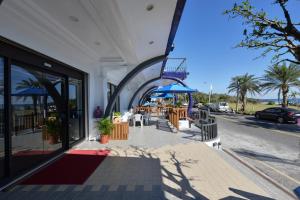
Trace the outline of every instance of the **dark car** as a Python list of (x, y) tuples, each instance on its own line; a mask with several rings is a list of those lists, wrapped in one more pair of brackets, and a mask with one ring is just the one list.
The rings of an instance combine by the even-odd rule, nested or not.
[(255, 116), (257, 119), (261, 119), (274, 120), (278, 122), (279, 123), (290, 122), (297, 123), (297, 119), (300, 118), (300, 111), (295, 109), (289, 108), (283, 108), (275, 107), (273, 108), (268, 108), (261, 111), (257, 111), (255, 114)]

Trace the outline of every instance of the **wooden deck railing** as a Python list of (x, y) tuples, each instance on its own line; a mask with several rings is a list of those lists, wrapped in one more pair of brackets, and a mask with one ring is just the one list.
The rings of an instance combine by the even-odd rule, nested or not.
[(140, 111), (144, 111), (148, 113), (152, 113), (153, 111), (153, 107), (147, 106), (137, 106), (139, 107), (135, 107), (134, 110), (135, 113)]
[(168, 114), (170, 123), (172, 123), (174, 127), (177, 127), (175, 128), (179, 129), (179, 120), (183, 120), (182, 119), (186, 120), (188, 117), (187, 112), (187, 108), (174, 108), (170, 109)]
[(115, 128), (114, 126), (111, 136), (110, 134), (110, 139), (113, 140), (126, 140), (128, 139), (129, 127), (129, 123), (127, 122), (122, 122), (120, 123), (114, 123)]

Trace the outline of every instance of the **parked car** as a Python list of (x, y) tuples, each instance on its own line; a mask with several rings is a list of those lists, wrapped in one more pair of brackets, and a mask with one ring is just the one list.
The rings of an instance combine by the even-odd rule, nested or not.
[(216, 107), (217, 111), (222, 112), (231, 112), (231, 109), (228, 103), (226, 102), (218, 102), (220, 103), (216, 103)]
[(217, 110), (216, 104), (210, 103), (207, 104), (202, 107), (212, 112), (216, 112)]
[(258, 120), (259, 119), (276, 120), (278, 123), (291, 122), (297, 123), (297, 119), (300, 118), (300, 111), (295, 109), (290, 108), (286, 108), (274, 107), (272, 108), (268, 108), (261, 111), (257, 111), (255, 114), (255, 116)]

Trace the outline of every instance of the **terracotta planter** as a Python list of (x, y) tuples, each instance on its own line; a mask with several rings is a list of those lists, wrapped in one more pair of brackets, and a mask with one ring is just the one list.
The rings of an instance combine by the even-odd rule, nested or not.
[(100, 139), (100, 143), (103, 144), (104, 144), (108, 143), (109, 139), (109, 135), (101, 135)]
[(48, 134), (48, 143), (51, 144), (57, 144), (58, 142), (58, 137), (59, 139), (58, 135), (55, 134), (51, 135), (53, 134)]

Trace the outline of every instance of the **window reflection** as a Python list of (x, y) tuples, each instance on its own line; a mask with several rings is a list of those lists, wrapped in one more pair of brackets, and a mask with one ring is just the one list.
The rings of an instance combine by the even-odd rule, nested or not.
[(73, 143), (84, 137), (83, 132), (83, 117), (82, 90), (82, 81), (77, 79), (71, 78), (69, 78), (69, 129), (69, 140), (71, 145)]
[(62, 148), (63, 118), (64, 109), (63, 104), (64, 78), (57, 76), (12, 64), (11, 72), (12, 80), (11, 84), (12, 98), (11, 96), (12, 110), (12, 161), (13, 173), (17, 174), (45, 160), (55, 151)]

